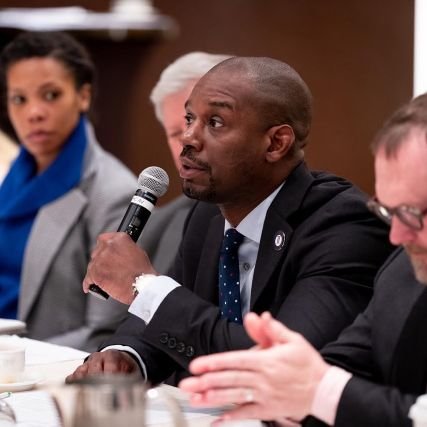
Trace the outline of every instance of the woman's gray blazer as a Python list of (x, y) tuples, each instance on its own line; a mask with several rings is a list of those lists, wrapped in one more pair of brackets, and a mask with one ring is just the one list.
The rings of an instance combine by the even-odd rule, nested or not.
[(18, 311), (18, 318), (26, 322), (29, 337), (57, 344), (70, 346), (88, 351), (94, 351), (104, 339), (111, 334), (126, 315), (127, 307), (110, 298), (107, 302), (83, 293), (82, 285), (91, 251), (96, 243), (97, 236), (103, 232), (116, 230), (137, 186), (136, 177), (120, 162), (101, 148), (96, 141), (92, 128), (87, 126), (88, 143), (84, 160), (84, 168), (79, 185), (58, 199), (43, 207), (38, 213), (31, 231), (24, 255)]

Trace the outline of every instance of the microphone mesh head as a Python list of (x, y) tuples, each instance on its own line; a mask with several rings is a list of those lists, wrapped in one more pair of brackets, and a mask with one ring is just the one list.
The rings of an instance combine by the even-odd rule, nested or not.
[(154, 196), (159, 197), (163, 196), (166, 192), (168, 188), (169, 184), (169, 178), (166, 172), (162, 168), (154, 166), (152, 166), (143, 170), (140, 174), (138, 180), (138, 186), (141, 190), (151, 192)]

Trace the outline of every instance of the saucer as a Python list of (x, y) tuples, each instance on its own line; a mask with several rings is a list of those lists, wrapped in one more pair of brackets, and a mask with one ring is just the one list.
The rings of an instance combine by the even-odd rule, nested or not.
[(26, 326), (25, 322), (19, 320), (11, 319), (0, 318), (0, 333), (3, 334), (15, 334), (24, 332), (26, 330)]
[(24, 372), (19, 378), (16, 382), (6, 383), (0, 383), (0, 392), (16, 392), (21, 391), (30, 390), (35, 387), (35, 385), (42, 381), (42, 377), (40, 375)]

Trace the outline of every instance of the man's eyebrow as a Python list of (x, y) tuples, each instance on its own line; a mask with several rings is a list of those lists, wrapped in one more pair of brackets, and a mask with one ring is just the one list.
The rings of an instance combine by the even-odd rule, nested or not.
[[(224, 101), (211, 101), (207, 104), (211, 107), (224, 108), (234, 111), (234, 108), (232, 104), (228, 102)], [(191, 103), (189, 99), (185, 103), (184, 107), (187, 108), (189, 107)]]
[(233, 105), (229, 103), (224, 101), (211, 101), (210, 103), (209, 101), (209, 106), (222, 108), (226, 108), (232, 110), (234, 110)]

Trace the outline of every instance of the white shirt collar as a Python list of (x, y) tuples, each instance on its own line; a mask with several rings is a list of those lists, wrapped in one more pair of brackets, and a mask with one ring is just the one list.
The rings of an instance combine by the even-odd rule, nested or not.
[[(283, 186), (285, 182), (284, 182), (276, 189), (266, 198), (259, 204), (247, 215), (243, 219), (235, 229), (244, 236), (254, 241), (259, 244), (267, 211), (280, 190)], [(226, 219), (225, 221), (224, 232), (230, 228), (234, 228)]]

